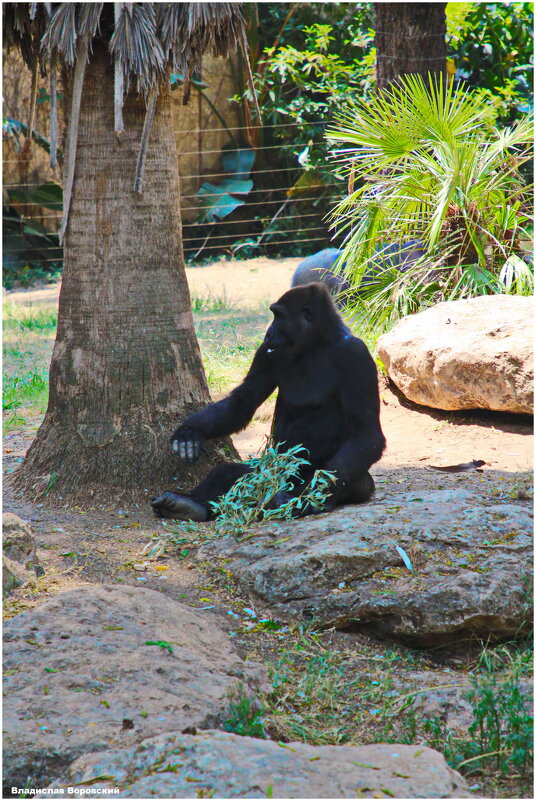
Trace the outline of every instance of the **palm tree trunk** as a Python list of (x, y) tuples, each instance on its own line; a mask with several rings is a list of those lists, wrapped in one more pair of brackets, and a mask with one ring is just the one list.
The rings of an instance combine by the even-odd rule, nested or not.
[(376, 25), (375, 42), (377, 53), (377, 89), (383, 89), (400, 75), (411, 73), (422, 75), (426, 81), (428, 73), (446, 75), (446, 19), (445, 15), (446, 3), (408, 3), (376, 2), (375, 7)]
[(182, 250), (178, 171), (169, 90), (162, 89), (157, 105), (145, 167), (143, 195), (134, 191), (136, 164), (145, 113), (144, 100), (131, 91), (124, 105), (125, 132), (119, 142), (114, 132), (114, 71), (107, 50), (96, 45), (85, 75), (72, 199), (65, 241), (65, 263), (60, 298), (57, 337), (51, 362), (49, 404), (44, 420), (21, 468), (14, 474), (13, 483), (27, 495), (47, 495), (56, 501), (109, 505), (110, 499), (139, 499), (176, 486), (187, 488), (222, 458), (221, 444), (210, 447), (208, 455), (193, 467), (183, 468), (170, 453), (169, 436), (182, 418), (210, 401), (194, 328)]

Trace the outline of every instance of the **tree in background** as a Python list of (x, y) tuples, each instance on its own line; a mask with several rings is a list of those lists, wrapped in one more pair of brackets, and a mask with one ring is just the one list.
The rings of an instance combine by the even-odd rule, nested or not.
[[(64, 273), (60, 298), (57, 336), (51, 363), (49, 403), (44, 420), (13, 483), (21, 492), (58, 500), (108, 504), (111, 499), (133, 499), (169, 486), (177, 475), (182, 484), (198, 481), (208, 465), (180, 469), (169, 448), (169, 433), (182, 417), (207, 403), (209, 396), (195, 332), (183, 263), (177, 159), (169, 93), (169, 71), (184, 74), (187, 100), (190, 79), (205, 50), (223, 57), (245, 45), (241, 3), (4, 3), (4, 33), (8, 42), (19, 47), (34, 76), (40, 68), (50, 74), (51, 109), (54, 115), (56, 75), (62, 69), (67, 122), (64, 174)], [(209, 448), (208, 464), (221, 460), (221, 447)]]
[(376, 89), (383, 89), (400, 75), (409, 74), (419, 74), (425, 77), (430, 73), (446, 73), (447, 48), (446, 43), (446, 3), (375, 3)]

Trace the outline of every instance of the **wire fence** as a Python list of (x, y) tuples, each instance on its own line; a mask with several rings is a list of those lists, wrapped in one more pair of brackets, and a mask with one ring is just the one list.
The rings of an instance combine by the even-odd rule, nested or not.
[[(181, 188), (181, 203), (183, 246), (187, 262), (193, 264), (216, 258), (221, 255), (244, 257), (259, 255), (305, 255), (333, 244), (327, 214), (335, 201), (345, 194), (346, 182), (330, 177), (330, 171), (308, 172), (298, 161), (298, 155), (312, 144), (308, 134), (313, 128), (318, 132), (324, 130), (325, 120), (316, 122), (265, 125), (257, 131), (237, 126), (226, 129), (230, 141), (223, 151), (208, 143), (206, 149), (178, 151)], [(23, 267), (25, 261), (51, 272), (62, 268), (63, 252), (56, 235), (61, 223), (61, 211), (58, 205), (47, 204), (41, 193), (44, 184), (38, 180), (18, 183), (4, 182), (4, 224), (3, 259), (5, 268)], [(247, 145), (234, 147), (234, 139), (245, 141), (251, 133), (261, 133), (265, 140), (256, 148), (254, 167), (241, 172), (238, 166), (234, 173), (225, 167), (221, 157), (233, 157), (252, 149)], [(177, 136), (222, 132), (220, 127), (175, 132)], [(207, 165), (199, 175), (195, 168), (196, 160), (198, 165)], [(15, 157), (4, 161), (5, 165), (19, 163)], [(273, 141), (279, 134), (286, 137), (285, 141)]]

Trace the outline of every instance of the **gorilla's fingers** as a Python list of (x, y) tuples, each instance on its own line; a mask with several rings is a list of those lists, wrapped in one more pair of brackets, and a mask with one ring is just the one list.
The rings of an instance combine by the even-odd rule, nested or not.
[(186, 444), (186, 452), (188, 461), (193, 461), (196, 457), (196, 452), (195, 443), (189, 440)]
[(179, 444), (177, 440), (173, 440), (172, 443), (172, 450), (176, 453), (180, 452), (179, 451)]

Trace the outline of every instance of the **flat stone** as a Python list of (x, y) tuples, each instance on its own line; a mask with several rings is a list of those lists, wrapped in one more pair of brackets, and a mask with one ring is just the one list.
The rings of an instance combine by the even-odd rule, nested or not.
[[(465, 782), (459, 774), (448, 766), (441, 754), (427, 747), (390, 744), (359, 746), (312, 746), (301, 743), (280, 744), (218, 731), (207, 731), (194, 736), (172, 733), (153, 738), (124, 750), (87, 755), (77, 760), (62, 779), (51, 786), (58, 789), (83, 786), (85, 797), (103, 797), (99, 789), (120, 787), (119, 797), (150, 798), (190, 798), (203, 797), (232, 798), (464, 798), (471, 797)], [(45, 797), (52, 797), (49, 788)]]
[(164, 732), (216, 727), (227, 718), (231, 693), (256, 694), (266, 686), (266, 668), (251, 662), (243, 662), (231, 648), (228, 635), (208, 616), (151, 589), (99, 585), (78, 587), (6, 622), (4, 629), (4, 787), (44, 787), (84, 753), (124, 747)]
[(465, 489), (402, 492), (365, 505), (344, 507), (329, 514), (257, 528), (253, 537), (238, 543), (232, 537), (215, 539), (198, 550), (197, 559), (212, 564), (219, 559), (225, 560), (225, 569), (233, 575), (242, 592), (260, 601), (265, 615), (280, 620), (314, 620), (317, 625), (368, 630), (425, 645), (457, 638), (462, 634), (508, 639), (529, 625), (532, 564), (532, 509), (514, 504), (483, 505), (480, 497)]

